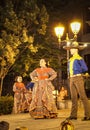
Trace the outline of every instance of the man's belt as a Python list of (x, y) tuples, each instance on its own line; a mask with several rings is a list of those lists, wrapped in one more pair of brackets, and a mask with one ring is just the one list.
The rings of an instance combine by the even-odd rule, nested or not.
[(71, 77), (83, 76), (81, 75), (83, 74), (77, 74), (70, 76)]

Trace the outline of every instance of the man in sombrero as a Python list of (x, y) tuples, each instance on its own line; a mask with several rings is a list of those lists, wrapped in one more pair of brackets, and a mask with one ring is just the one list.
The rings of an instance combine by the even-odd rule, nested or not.
[(90, 108), (87, 96), (86, 95), (84, 87), (84, 83), (83, 74), (87, 73), (88, 69), (86, 64), (84, 60), (78, 53), (78, 51), (84, 49), (85, 47), (86, 46), (79, 45), (78, 42), (74, 41), (71, 45), (64, 46), (64, 49), (69, 50), (70, 50), (70, 52), (72, 56), (69, 60), (68, 63), (68, 68), (70, 79), (70, 90), (71, 94), (72, 106), (70, 116), (66, 119), (73, 120), (77, 120), (78, 103), (78, 94), (83, 104), (84, 108), (84, 119), (83, 117), (82, 121), (86, 121), (90, 120)]

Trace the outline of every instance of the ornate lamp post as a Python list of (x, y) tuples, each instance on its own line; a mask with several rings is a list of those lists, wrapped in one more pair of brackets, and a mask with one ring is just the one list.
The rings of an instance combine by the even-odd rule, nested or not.
[[(72, 41), (77, 41), (77, 34), (79, 33), (81, 25), (79, 22), (72, 22), (70, 25), (72, 32), (74, 35), (72, 39), (69, 39), (68, 34), (68, 32), (66, 35), (66, 39), (64, 40), (61, 39), (64, 33), (64, 29), (66, 29), (62, 26), (55, 27), (55, 32), (58, 39), (59, 46), (59, 50), (61, 45), (61, 44), (66, 43), (67, 48), (69, 45), (70, 46)], [(60, 82), (62, 80), (61, 77), (61, 71), (59, 68), (59, 85), (61, 85)], [(67, 49), (67, 63), (68, 65), (69, 55), (69, 50)], [(61, 56), (59, 56), (59, 63), (61, 67)], [(69, 78), (68, 68), (67, 71), (67, 77)], [(57, 96), (58, 96), (56, 93), (56, 106), (57, 104)], [(63, 47), (64, 49), (64, 46)], [(68, 80), (67, 79), (67, 81), (68, 81)]]

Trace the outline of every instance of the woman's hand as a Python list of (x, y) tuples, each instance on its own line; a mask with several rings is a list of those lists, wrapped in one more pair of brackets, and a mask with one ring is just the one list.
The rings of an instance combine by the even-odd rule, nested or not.
[(38, 77), (36, 77), (35, 76), (34, 81), (38, 81)]
[(44, 79), (47, 81), (49, 81), (49, 78)]

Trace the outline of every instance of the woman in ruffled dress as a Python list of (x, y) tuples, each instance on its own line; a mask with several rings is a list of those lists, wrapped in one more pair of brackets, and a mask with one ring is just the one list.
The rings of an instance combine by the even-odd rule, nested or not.
[(33, 81), (34, 81), (34, 85), (32, 95), (32, 100), (31, 102), (29, 111), (32, 118), (38, 119), (43, 118), (56, 118), (57, 116), (57, 110), (54, 98), (53, 99), (53, 95), (52, 91), (54, 90), (54, 87), (51, 81), (56, 78), (57, 74), (52, 68), (48, 67), (47, 67), (45, 59), (41, 59), (40, 62), (40, 67), (35, 69), (34, 71), (30, 73), (30, 76)]

